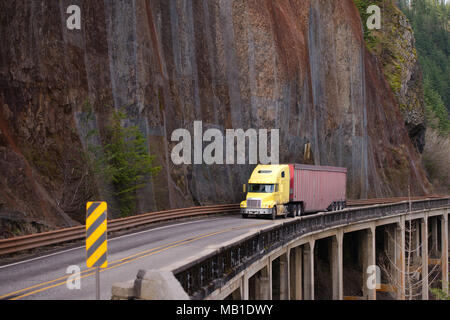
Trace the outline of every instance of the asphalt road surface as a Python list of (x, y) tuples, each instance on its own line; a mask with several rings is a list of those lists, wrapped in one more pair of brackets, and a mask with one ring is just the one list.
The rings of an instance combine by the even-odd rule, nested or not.
[[(108, 239), (108, 268), (100, 270), (100, 293), (101, 299), (110, 299), (112, 284), (119, 282), (134, 280), (139, 269), (161, 269), (198, 254), (209, 246), (216, 246), (254, 230), (285, 221), (283, 218), (273, 221), (265, 219), (243, 219), (239, 216), (225, 216), (185, 222), (177, 222), (114, 238)], [(95, 286), (95, 270), (86, 268), (86, 258), (85, 245), (82, 246), (13, 263), (6, 265), (0, 266), (0, 299), (60, 300), (94, 300), (96, 295)], [(73, 274), (67, 272), (70, 266), (78, 266), (81, 271), (79, 289), (69, 289), (67, 285), (67, 278)]]

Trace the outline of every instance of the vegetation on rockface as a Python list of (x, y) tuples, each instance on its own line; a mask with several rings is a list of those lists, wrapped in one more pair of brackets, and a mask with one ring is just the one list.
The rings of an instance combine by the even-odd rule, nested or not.
[(399, 6), (408, 18), (414, 30), (419, 58), (419, 60), (424, 76), (424, 92), (427, 109), (427, 118), (431, 126), (441, 134), (448, 135), (450, 132), (450, 121), (449, 116), (450, 104), (450, 4), (444, 1), (428, 0), (399, 0)]
[(370, 49), (374, 47), (378, 42), (377, 38), (374, 35), (372, 30), (369, 30), (366, 23), (370, 16), (370, 15), (367, 11), (368, 7), (373, 4), (378, 5), (380, 1), (376, 0), (369, 1), (367, 0), (354, 0), (354, 2), (360, 14), (363, 25), (364, 38), (367, 45)]
[[(395, 95), (400, 91), (404, 64), (409, 59), (419, 61), (423, 73), (424, 85), (424, 92), (427, 107), (433, 111), (439, 120), (439, 132), (447, 132), (450, 125), (449, 115), (450, 105), (450, 3), (443, 0), (354, 0), (362, 19), (365, 39), (367, 46), (374, 54), (381, 56), (386, 77)], [(373, 4), (381, 7), (382, 19), (382, 30), (369, 30), (366, 24), (368, 17), (367, 8)], [(414, 49), (408, 45), (409, 38), (401, 36), (410, 30), (414, 36)], [(400, 105), (402, 109), (412, 107), (405, 105)], [(406, 16), (407, 22), (402, 19), (402, 13)]]
[[(420, 110), (421, 106), (421, 102), (419, 97), (411, 96), (411, 92), (406, 97), (406, 86), (410, 76), (409, 72), (413, 70), (418, 58), (416, 50), (413, 44), (413, 30), (407, 21), (404, 15), (395, 5), (392, 0), (354, 0), (355, 3), (359, 10), (363, 24), (365, 42), (369, 50), (374, 54), (379, 57), (383, 65), (383, 71), (390, 86), (399, 103), (399, 105), (402, 111)], [(367, 8), (371, 5), (376, 5), (380, 7), (381, 11), (381, 29), (377, 29), (369, 30), (366, 22), (370, 15), (367, 12)]]
[(440, 192), (449, 193), (450, 187), (450, 77), (450, 3), (442, 0), (398, 0), (399, 8), (404, 12), (411, 24), (414, 31), (419, 60), (422, 69), (424, 80), (423, 84), (428, 130), (426, 137), (426, 145), (423, 156), (424, 164), (430, 179)]
[[(122, 124), (127, 117), (126, 113), (122, 107), (121, 109), (113, 112), (111, 116), (110, 123), (105, 129), (105, 133), (102, 137), (100, 147), (89, 143), (89, 153), (94, 156), (91, 158), (91, 165), (95, 174), (100, 178), (111, 183), (114, 189), (113, 194), (118, 203), (121, 216), (124, 217), (131, 215), (135, 212), (137, 196), (137, 191), (147, 185), (151, 177), (156, 175), (162, 169), (153, 165), (154, 156), (149, 154), (145, 137), (137, 126), (126, 126)], [(100, 136), (98, 130), (92, 130), (88, 132), (88, 136)]]
[[(429, 0), (353, 0), (360, 12), (363, 23), (365, 41), (369, 50), (380, 58), (383, 64), (383, 71), (392, 90), (398, 99), (400, 108), (404, 112), (419, 110), (425, 106), (425, 116), (428, 128), (425, 138), (425, 146), (423, 152), (423, 161), (429, 178), (437, 190), (447, 194), (450, 189), (450, 121), (448, 112), (449, 106), (448, 102), (450, 78), (450, 66), (449, 59), (450, 45), (449, 32), (450, 4), (443, 1)], [(367, 30), (366, 22), (369, 15), (365, 12), (370, 4), (376, 4), (381, 8), (382, 20), (382, 30)], [(411, 73), (418, 60), (423, 76), (422, 83), (411, 81)], [(411, 93), (411, 85), (416, 86)]]

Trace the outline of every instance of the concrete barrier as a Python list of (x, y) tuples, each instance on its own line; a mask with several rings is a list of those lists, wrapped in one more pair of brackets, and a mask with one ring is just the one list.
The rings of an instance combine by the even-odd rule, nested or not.
[(181, 285), (175, 277), (172, 272), (168, 271), (154, 270), (139, 270), (135, 280), (114, 284), (112, 288), (112, 300), (189, 300), (189, 297), (183, 289)]

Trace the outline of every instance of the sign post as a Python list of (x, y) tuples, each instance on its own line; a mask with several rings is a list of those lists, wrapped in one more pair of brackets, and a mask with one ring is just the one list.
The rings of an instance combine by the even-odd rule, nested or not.
[(96, 282), (96, 299), (100, 300), (100, 276), (99, 278), (100, 268), (106, 268), (108, 264), (107, 257), (107, 202), (88, 202), (86, 206), (86, 263), (88, 268), (95, 268)]

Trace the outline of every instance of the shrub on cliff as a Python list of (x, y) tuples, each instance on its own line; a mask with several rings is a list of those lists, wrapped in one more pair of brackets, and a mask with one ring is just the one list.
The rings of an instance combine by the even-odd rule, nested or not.
[(124, 126), (123, 123), (127, 117), (123, 108), (112, 113), (110, 124), (105, 129), (102, 146), (95, 147), (91, 146), (90, 150), (96, 154), (96, 158), (93, 162), (94, 173), (99, 175), (104, 179), (111, 182), (114, 188), (114, 195), (118, 202), (121, 214), (124, 218), (134, 213), (136, 206), (136, 201), (137, 197), (136, 192), (147, 184), (149, 178), (156, 175), (161, 169), (161, 167), (154, 167), (153, 164), (154, 157), (149, 154), (147, 149), (146, 140), (142, 133), (137, 126)]

